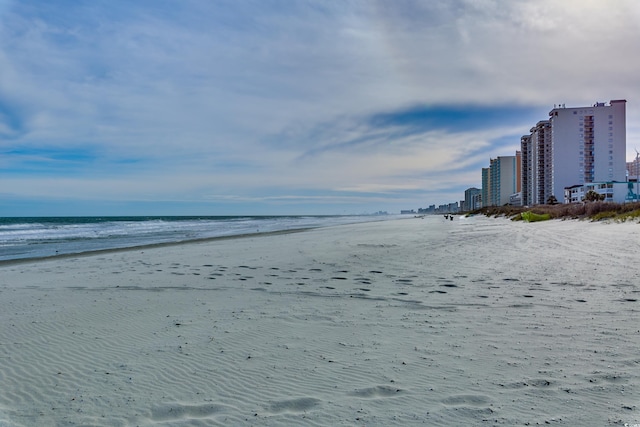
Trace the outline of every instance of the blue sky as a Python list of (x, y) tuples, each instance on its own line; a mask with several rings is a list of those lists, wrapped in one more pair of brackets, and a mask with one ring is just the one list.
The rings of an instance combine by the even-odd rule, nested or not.
[(512, 155), (519, 146), (519, 139), (557, 103), (578, 106), (627, 98), (627, 158), (631, 161), (640, 145), (640, 110), (634, 95), (640, 93), (640, 5), (634, 0), (551, 1), (545, 0), (324, 1), (158, 0), (24, 1), (0, 0), (0, 216), (18, 215), (235, 214), (335, 214), (401, 210), (461, 200), (465, 188), (481, 185), (481, 168), (497, 155)]

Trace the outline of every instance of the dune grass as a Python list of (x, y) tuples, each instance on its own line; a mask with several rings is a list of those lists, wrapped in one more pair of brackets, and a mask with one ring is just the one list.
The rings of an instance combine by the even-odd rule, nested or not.
[(640, 202), (635, 202), (626, 204), (607, 202), (588, 202), (584, 203), (545, 205), (538, 205), (530, 207), (507, 206), (482, 208), (471, 213), (474, 214), (482, 214), (492, 217), (497, 217), (504, 216), (514, 220), (518, 220), (537, 221), (547, 219), (575, 219), (597, 221), (608, 220), (618, 222), (635, 221), (640, 223)]

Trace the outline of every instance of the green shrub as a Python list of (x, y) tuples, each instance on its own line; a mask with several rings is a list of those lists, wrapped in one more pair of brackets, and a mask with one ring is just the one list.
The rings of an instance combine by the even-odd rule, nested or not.
[(538, 214), (531, 211), (527, 211), (520, 214), (523, 220), (527, 222), (535, 222), (549, 220), (551, 217), (549, 213)]

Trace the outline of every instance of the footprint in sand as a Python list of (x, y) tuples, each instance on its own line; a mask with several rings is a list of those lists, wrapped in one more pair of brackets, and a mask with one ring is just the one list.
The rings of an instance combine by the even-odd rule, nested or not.
[(187, 405), (179, 403), (166, 403), (152, 408), (151, 417), (154, 422), (164, 422), (182, 420), (211, 418), (212, 416), (226, 412), (229, 408), (224, 405), (214, 404), (191, 405)]
[(309, 397), (300, 398), (287, 400), (283, 400), (272, 403), (268, 408), (268, 411), (272, 413), (279, 413), (286, 412), (301, 413), (312, 409), (320, 404), (322, 402), (318, 399)]
[(395, 387), (385, 386), (376, 386), (372, 387), (361, 389), (356, 390), (350, 394), (353, 396), (363, 398), (371, 398), (388, 397), (395, 396), (401, 393), (403, 391), (400, 389)]
[(442, 403), (448, 406), (457, 406), (464, 407), (473, 406), (477, 407), (486, 406), (490, 403), (490, 399), (486, 396), (480, 395), (453, 395), (446, 398), (442, 400)]

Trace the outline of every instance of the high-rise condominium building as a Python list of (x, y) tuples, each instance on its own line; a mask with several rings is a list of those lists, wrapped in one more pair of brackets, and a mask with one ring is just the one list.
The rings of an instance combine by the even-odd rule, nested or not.
[(469, 211), (473, 211), (481, 207), (481, 190), (474, 187), (472, 187), (465, 190), (464, 210)]
[(482, 168), (482, 180), (481, 199), (482, 207), (491, 206), (491, 179), (490, 168)]
[(530, 134), (521, 137), (522, 165), (523, 174), (522, 181), (522, 203), (525, 205), (544, 204), (552, 193), (552, 162), (551, 125), (549, 120), (539, 121), (535, 126), (530, 129)]
[(566, 108), (562, 106), (552, 109), (549, 114), (549, 120), (541, 121), (532, 128), (530, 135), (526, 135), (521, 138), (523, 177), (523, 204), (544, 204), (552, 194), (559, 201), (564, 200), (564, 187), (595, 182), (603, 182), (626, 181), (626, 100), (612, 100), (609, 104), (597, 103), (589, 107)]
[(494, 159), (490, 159), (489, 178), (489, 203), (485, 205), (483, 200), (483, 206), (502, 206), (510, 203), (510, 196), (517, 192), (519, 179), (518, 175), (520, 169), (518, 165), (520, 155), (516, 156), (500, 156)]

